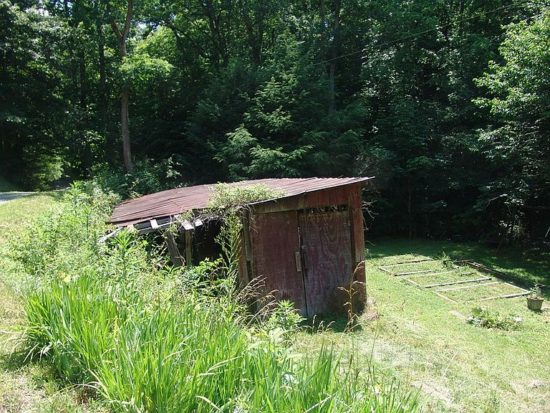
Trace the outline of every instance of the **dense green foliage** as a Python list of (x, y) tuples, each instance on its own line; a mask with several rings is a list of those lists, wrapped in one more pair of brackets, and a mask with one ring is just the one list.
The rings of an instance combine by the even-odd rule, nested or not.
[(419, 409), (415, 393), (407, 392), (393, 380), (374, 375), (370, 367), (351, 358), (343, 358), (327, 347), (304, 355), (293, 349), (291, 337), (301, 319), (288, 303), (283, 302), (266, 317), (249, 317), (235, 294), (209, 294), (207, 278), (197, 276), (197, 272), (217, 270), (209, 263), (189, 270), (171, 268), (151, 246), (126, 230), (106, 244), (98, 244), (96, 236), (104, 228), (105, 208), (113, 200), (96, 190), (86, 192), (72, 188), (57, 210), (38, 221), (19, 237), (13, 247), (29, 278), (24, 291), (28, 342), (31, 354), (51, 363), (59, 377), (68, 382), (88, 386), (107, 403), (111, 411), (130, 412), (306, 412), (411, 412)]
[[(118, 33), (130, 2), (107, 0), (59, 1), (1, 0), (0, 9), (2, 67), (0, 75), (1, 173), (32, 186), (41, 186), (63, 175), (86, 177), (106, 163), (116, 170), (122, 169), (119, 104), (121, 93), (129, 93), (130, 135), (136, 166), (132, 175), (114, 174), (109, 183), (120, 183), (125, 196), (171, 186), (262, 177), (376, 175), (371, 198), (376, 219), (371, 225), (375, 231), (423, 236), (459, 235), (503, 240), (543, 237), (549, 225), (550, 177), (548, 116), (549, 98), (548, 5), (543, 1), (463, 0), (449, 1), (343, 0), (319, 1), (144, 1), (133, 4), (126, 56), (120, 58)], [(174, 175), (166, 176), (166, 168), (156, 166), (168, 159)]]

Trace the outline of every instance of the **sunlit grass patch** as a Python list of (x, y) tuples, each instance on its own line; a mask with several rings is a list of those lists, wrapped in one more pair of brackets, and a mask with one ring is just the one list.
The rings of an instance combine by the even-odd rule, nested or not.
[[(443, 252), (455, 259), (468, 258), (505, 273), (506, 281), (513, 280), (528, 288), (536, 281), (548, 285), (548, 260), (545, 254), (505, 249), (499, 252), (474, 244), (461, 244), (442, 241), (402, 240), (386, 240), (370, 247), (366, 266), (368, 295), (371, 306), (363, 320), (363, 330), (355, 334), (356, 340), (351, 344), (345, 336), (327, 332), (333, 342), (362, 349), (364, 357), (372, 357), (374, 364), (414, 383), (422, 390), (426, 410), (434, 412), (488, 411), (513, 412), (525, 410), (546, 411), (550, 397), (550, 371), (545, 366), (550, 364), (550, 357), (546, 349), (550, 336), (550, 313), (547, 302), (545, 311), (537, 313), (528, 310), (525, 297), (479, 301), (475, 300), (451, 302), (433, 293), (433, 288), (418, 287), (404, 279), (427, 280), (432, 276), (423, 274), (395, 277), (377, 269), (386, 263), (428, 258), (441, 259)], [(496, 328), (487, 329), (468, 324), (467, 320), (475, 305), (481, 305), (492, 314), (497, 313), (504, 317), (517, 317), (522, 320), (517, 329), (504, 330)], [(496, 293), (509, 291), (505, 284), (499, 282), (499, 286)], [(441, 286), (441, 289), (459, 287), (460, 285)], [(434, 277), (432, 281), (443, 280), (444, 275)], [(461, 271), (469, 271), (474, 269), (464, 266)]]

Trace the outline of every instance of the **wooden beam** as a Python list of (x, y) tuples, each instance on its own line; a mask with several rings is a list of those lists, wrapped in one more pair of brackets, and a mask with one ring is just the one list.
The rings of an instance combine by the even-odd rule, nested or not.
[(193, 235), (191, 231), (185, 231), (185, 253), (186, 257), (185, 260), (188, 266), (192, 266), (192, 237)]
[(192, 224), (188, 220), (184, 220), (182, 223), (182, 225), (186, 232), (187, 231), (192, 231), (194, 228)]
[(174, 266), (181, 266), (185, 265), (185, 261), (181, 255), (174, 237), (170, 231), (165, 231), (165, 237), (167, 245), (171, 260)]
[(437, 261), (434, 259), (419, 259), (417, 260), (406, 261), (390, 264), (385, 264), (384, 267), (391, 267), (396, 266), (409, 264), (414, 263), (426, 262), (430, 262)]
[(443, 292), (448, 291), (462, 290), (463, 289), (474, 288), (491, 285), (500, 284), (499, 280), (494, 282), (486, 283), (479, 283), (474, 285), (470, 285), (457, 287), (446, 288), (438, 290), (439, 291)]
[(391, 275), (395, 275), (390, 271), (388, 270), (384, 267), (380, 266), (379, 268), (378, 266), (378, 269)]
[(496, 299), (505, 298), (513, 298), (517, 297), (526, 296), (530, 294), (529, 290), (524, 292), (520, 293), (508, 294), (490, 297), (481, 299), (480, 301), (484, 301)]
[(452, 299), (448, 297), (443, 294), (439, 293), (437, 290), (434, 290), (434, 293), (440, 297), (446, 300), (456, 304), (457, 303), (458, 303), (457, 301)]
[(456, 270), (451, 270), (449, 271), (440, 272), (432, 273), (427, 273), (415, 275), (412, 276), (415, 277), (421, 277), (441, 275), (447, 274), (451, 274), (455, 273), (455, 275), (459, 276), (463, 276), (475, 274), (475, 272), (456, 273)]
[(460, 260), (462, 261), (457, 261), (457, 263), (463, 263), (481, 272), (486, 272), (491, 274), (496, 275), (502, 278), (506, 278), (508, 275), (505, 273), (489, 268), (486, 266), (482, 264), (473, 261), (467, 260)]
[(480, 278), (472, 279), (468, 280), (464, 280), (449, 282), (438, 283), (432, 284), (424, 285), (425, 288), (430, 288), (442, 286), (453, 285), (461, 284), (478, 282), (490, 280), (493, 278), (489, 277), (482, 277)]
[(421, 270), (417, 271), (413, 271), (400, 273), (395, 273), (392, 275), (397, 276), (402, 276), (416, 274), (428, 273), (432, 274), (437, 273), (433, 270)]
[(103, 243), (112, 237), (113, 237), (119, 233), (123, 228), (124, 227), (119, 227), (117, 228), (111, 232), (99, 238), (98, 243)]
[(253, 261), (253, 254), (251, 242), (250, 237), (250, 217), (248, 213), (244, 213), (242, 219), (243, 228), (242, 232), (243, 234), (244, 246), (245, 256), (247, 261)]
[(418, 287), (422, 287), (423, 286), (409, 278), (405, 278), (403, 279), (414, 285)]

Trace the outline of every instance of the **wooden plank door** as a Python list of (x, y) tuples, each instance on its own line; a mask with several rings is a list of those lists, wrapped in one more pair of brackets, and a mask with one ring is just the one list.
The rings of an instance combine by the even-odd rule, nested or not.
[(333, 211), (312, 210), (301, 212), (299, 218), (305, 289), (308, 316), (342, 310), (341, 298), (344, 294), (338, 287), (348, 287), (352, 276), (351, 233), (349, 210)]
[(251, 218), (250, 232), (253, 255), (254, 276), (260, 277), (264, 280), (266, 292), (273, 294), (277, 300), (287, 299), (293, 302), (302, 315), (306, 315), (306, 308), (303, 276), (301, 271), (300, 252), (300, 244), (298, 228), (298, 211), (279, 212), (254, 214)]

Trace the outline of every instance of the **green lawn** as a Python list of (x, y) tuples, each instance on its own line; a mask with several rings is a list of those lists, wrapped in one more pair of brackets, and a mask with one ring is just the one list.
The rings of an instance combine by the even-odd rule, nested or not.
[[(518, 316), (523, 320), (517, 331), (490, 330), (468, 324), (466, 320), (474, 306), (482, 303), (474, 301), (453, 303), (440, 297), (428, 289), (411, 284), (402, 277), (394, 277), (379, 270), (380, 265), (415, 259), (440, 257), (443, 251), (450, 256), (469, 258), (505, 272), (510, 280), (518, 281), (528, 286), (535, 281), (550, 284), (550, 256), (536, 251), (521, 252), (511, 250), (498, 252), (476, 245), (423, 241), (386, 240), (369, 244), (367, 264), (367, 288), (371, 304), (369, 310), (361, 317), (362, 330), (353, 334), (345, 334), (329, 330), (325, 333), (313, 335), (303, 334), (303, 346), (314, 346), (327, 339), (339, 347), (359, 349), (363, 358), (372, 358), (376, 365), (407, 383), (419, 388), (425, 400), (427, 411), (440, 412), (550, 412), (550, 310), (547, 302), (543, 313), (535, 313), (527, 310), (525, 297), (482, 302), (484, 307), (502, 314)], [(419, 263), (419, 267), (429, 267), (430, 263)]]
[[(465, 321), (476, 302), (456, 303), (447, 301), (427, 289), (410, 284), (400, 277), (393, 277), (379, 270), (378, 265), (424, 257), (439, 257), (443, 251), (450, 256), (469, 258), (506, 273), (508, 278), (529, 287), (534, 282), (550, 283), (550, 255), (541, 251), (491, 250), (478, 245), (422, 241), (385, 240), (368, 245), (367, 280), (370, 307), (361, 320), (362, 330), (352, 333), (344, 333), (335, 328), (313, 334), (300, 333), (297, 346), (308, 351), (329, 341), (339, 349), (356, 351), (361, 357), (354, 362), (367, 366), (366, 360), (372, 359), (376, 367), (404, 383), (419, 388), (427, 411), (478, 412), (550, 412), (550, 310), (534, 313), (527, 310), (524, 298), (488, 301), (483, 304), (494, 311), (521, 317), (523, 322), (517, 331), (490, 330), (470, 325)], [(16, 234), (27, 221), (55, 204), (60, 193), (39, 194), (0, 204), (0, 360), (0, 412), (53, 412), (98, 411), (101, 407), (82, 400), (82, 392), (74, 389), (62, 389), (47, 366), (37, 363), (29, 364), (21, 363), (21, 355), (13, 351), (24, 318), (20, 301), (12, 287), (17, 285), (17, 267), (6, 255), (6, 241), (11, 235)], [(419, 264), (429, 267), (436, 264)]]
[(33, 217), (55, 205), (56, 200), (62, 195), (58, 192), (32, 195), (0, 204), (0, 413), (39, 412), (90, 412), (93, 408), (87, 403), (83, 403), (80, 392), (75, 389), (62, 389), (48, 366), (41, 363), (25, 363), (18, 346), (24, 321), (24, 315), (21, 305), (21, 301), (16, 293), (18, 281), (18, 267), (7, 255), (7, 244), (8, 238), (15, 235)]

